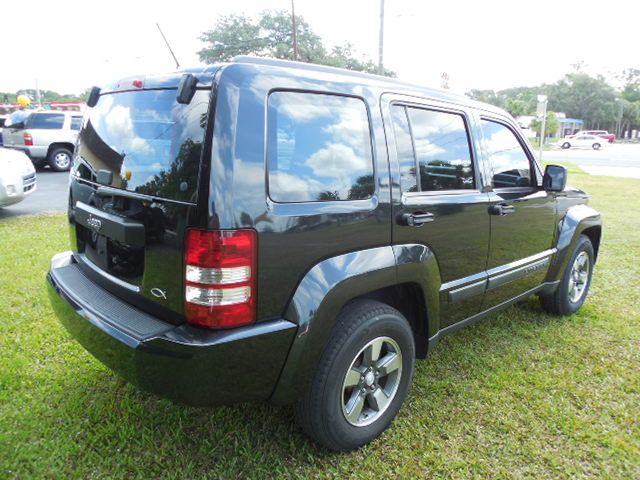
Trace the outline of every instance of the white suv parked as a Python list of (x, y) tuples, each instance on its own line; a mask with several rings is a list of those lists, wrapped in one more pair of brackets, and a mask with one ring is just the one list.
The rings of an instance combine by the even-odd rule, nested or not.
[(42, 167), (48, 163), (54, 171), (66, 171), (71, 167), (73, 150), (82, 121), (82, 112), (41, 111), (29, 113), (24, 111), (14, 112), (6, 121), (3, 132), (3, 142), (5, 147), (21, 150), (29, 156), (36, 167)]

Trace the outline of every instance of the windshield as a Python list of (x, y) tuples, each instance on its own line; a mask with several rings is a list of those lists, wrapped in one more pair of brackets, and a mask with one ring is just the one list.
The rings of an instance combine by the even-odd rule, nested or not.
[(97, 105), (88, 111), (87, 120), (80, 132), (77, 153), (90, 169), (79, 166), (78, 171), (81, 177), (94, 182), (96, 171), (106, 170), (112, 173), (111, 186), (149, 195), (185, 201), (194, 201), (199, 169), (199, 163), (207, 120), (207, 115), (210, 92), (199, 90), (188, 105), (178, 104), (176, 100), (176, 89), (164, 90), (144, 90), (105, 94), (101, 96)]
[(9, 115), (5, 122), (5, 127), (10, 127), (16, 124), (22, 123), (31, 113), (27, 111), (22, 110), (18, 110)]

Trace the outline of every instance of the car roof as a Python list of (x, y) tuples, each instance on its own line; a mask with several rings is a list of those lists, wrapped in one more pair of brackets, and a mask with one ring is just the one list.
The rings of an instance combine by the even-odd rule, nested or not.
[[(253, 66), (259, 69), (283, 69), (302, 77), (315, 78), (324, 77), (328, 74), (345, 81), (373, 87), (377, 87), (409, 95), (415, 95), (467, 106), (502, 115), (510, 116), (506, 111), (492, 105), (475, 101), (464, 95), (451, 92), (447, 90), (439, 89), (416, 84), (389, 77), (369, 73), (322, 65), (261, 57), (247, 56), (236, 56), (228, 63)], [(224, 66), (229, 64), (221, 64)]]
[(111, 83), (102, 87), (101, 93), (106, 93), (132, 89), (128, 86), (135, 80), (142, 80), (145, 89), (154, 88), (169, 88), (176, 87), (184, 74), (189, 73), (197, 78), (199, 87), (211, 86), (218, 70), (234, 66), (244, 67), (267, 73), (272, 73), (276, 70), (301, 77), (313, 79), (326, 79), (327, 75), (333, 76), (338, 81), (356, 83), (361, 85), (413, 96), (425, 97), (474, 108), (502, 116), (511, 117), (506, 111), (498, 107), (473, 100), (466, 96), (445, 90), (427, 87), (393, 78), (362, 72), (329, 66), (285, 60), (251, 56), (236, 56), (228, 62), (214, 64), (203, 67), (185, 68), (165, 74), (143, 75), (130, 76)]

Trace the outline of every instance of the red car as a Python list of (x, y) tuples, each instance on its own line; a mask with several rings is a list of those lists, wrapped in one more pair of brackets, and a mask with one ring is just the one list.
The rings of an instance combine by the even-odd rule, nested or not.
[(615, 134), (602, 130), (592, 130), (586, 131), (580, 130), (576, 134), (568, 136), (567, 138), (574, 138), (581, 135), (594, 135), (608, 140), (609, 143), (613, 143), (616, 138)]

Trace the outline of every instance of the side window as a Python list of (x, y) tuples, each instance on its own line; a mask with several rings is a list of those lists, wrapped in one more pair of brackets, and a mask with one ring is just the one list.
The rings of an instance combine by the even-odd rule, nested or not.
[(71, 117), (70, 129), (75, 130), (79, 131), (81, 127), (82, 123), (82, 117)]
[[(424, 191), (461, 190), (474, 188), (474, 178), (472, 156), (466, 124), (462, 114), (395, 105), (392, 108), (392, 120), (396, 142), (397, 154), (400, 166), (401, 186), (403, 192)], [(418, 171), (419, 177), (415, 178)]]
[(407, 108), (414, 141), (414, 147), (419, 168), (421, 191), (428, 191), (474, 189), (474, 182), (470, 146), (465, 123), (463, 117), (459, 114), (413, 108)]
[(490, 162), (492, 184), (493, 188), (527, 187), (531, 186), (531, 165), (527, 155), (514, 133), (506, 126), (500, 123), (483, 119), (481, 122)]
[(366, 106), (362, 100), (356, 98), (324, 94), (293, 92), (274, 92), (269, 96), (267, 119), (269, 186), (269, 195), (275, 202), (294, 202), (370, 199), (374, 191), (373, 158), (369, 122)]
[(396, 150), (400, 169), (400, 177), (401, 191), (406, 192), (414, 192), (418, 191), (416, 162), (408, 119), (405, 106), (393, 105), (391, 111), (396, 146)]
[(35, 114), (30, 116), (28, 123), (27, 128), (34, 129), (62, 129), (64, 122), (64, 114)]

